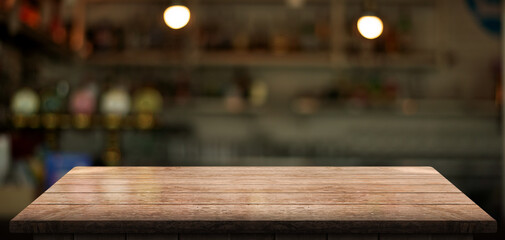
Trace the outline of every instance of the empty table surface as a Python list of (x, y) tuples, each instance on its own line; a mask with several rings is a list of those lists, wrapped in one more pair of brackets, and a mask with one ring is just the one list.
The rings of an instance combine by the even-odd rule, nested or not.
[(11, 221), (10, 231), (24, 233), (155, 233), (189, 232), (266, 233), (274, 232), (335, 233), (431, 233), (458, 234), (496, 232), (496, 221), (486, 213), (432, 167), (75, 167)]

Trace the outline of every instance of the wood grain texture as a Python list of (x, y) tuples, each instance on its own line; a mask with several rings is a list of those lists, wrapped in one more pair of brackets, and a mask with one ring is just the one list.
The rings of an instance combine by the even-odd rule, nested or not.
[(178, 240), (179, 238), (178, 234), (127, 234), (126, 236), (126, 240)]
[(413, 185), (436, 184), (450, 184), (450, 182), (441, 176), (435, 176), (431, 177), (419, 176), (408, 178), (399, 178), (392, 176), (378, 176), (374, 178), (360, 178), (353, 176), (349, 176), (338, 178), (316, 178), (312, 177), (304, 178), (278, 178), (272, 177), (258, 178), (251, 178), (247, 176), (236, 178), (183, 178), (157, 177), (136, 179), (127, 177), (107, 178), (96, 178), (92, 177), (82, 178), (78, 178), (71, 176), (64, 176), (56, 183), (61, 184), (77, 185), (82, 184), (116, 184), (121, 185), (128, 184), (132, 185), (137, 184), (166, 185), (217, 184), (241, 184), (245, 185), (266, 184), (311, 184), (315, 185), (322, 184), (406, 184)]
[(327, 239), (327, 235), (325, 234), (276, 234), (275, 236), (275, 240), (325, 240)]
[(474, 204), (471, 200), (462, 193), (222, 193), (218, 194), (214, 193), (46, 193), (35, 200), (32, 204), (50, 204), (63, 205), (67, 204), (80, 205), (88, 204), (111, 205), (186, 205), (190, 204), (199, 205), (239, 205), (243, 204), (266, 205), (354, 205), (366, 204), (375, 205), (410, 205), (421, 204), (425, 205), (444, 204), (448, 205), (455, 204)]
[(161, 221), (165, 222), (186, 221), (323, 221), (401, 221), (419, 221), (421, 225), (425, 221), (447, 221), (449, 225), (461, 222), (472, 222), (476, 224), (490, 220), (489, 216), (476, 205), (246, 205), (124, 205), (40, 205), (32, 204), (14, 218), (13, 223), (24, 221), (48, 222), (52, 225), (56, 220), (63, 224), (67, 222), (92, 221), (102, 221), (101, 224), (106, 221), (112, 224), (123, 221)]
[[(83, 175), (85, 174), (69, 175), (65, 178), (80, 179), (87, 179), (91, 178), (98, 179), (118, 179), (116, 178), (125, 179), (125, 178), (132, 179), (158, 179), (162, 180), (167, 179), (178, 179), (182, 180), (195, 179), (210, 179), (233, 180), (247, 179), (264, 180), (274, 176), (277, 179), (286, 179), (290, 181), (296, 181), (297, 179), (304, 180), (309, 179), (314, 177), (307, 174), (300, 174), (296, 175), (292, 174), (288, 175), (281, 175), (275, 176), (275, 174), (232, 174), (234, 175), (221, 174), (215, 173), (217, 174), (205, 174), (201, 175), (187, 174), (183, 175), (179, 174), (169, 174), (156, 176), (155, 174), (119, 174), (103, 175), (104, 174)], [(424, 179), (428, 176), (431, 178), (444, 178), (439, 175), (425, 175), (394, 174), (390, 177), (380, 174), (339, 174), (341, 175), (317, 173), (318, 179), (322, 180), (327, 179), (331, 180), (334, 179), (340, 180), (341, 179), (371, 179), (384, 178), (407, 179)]]
[(336, 205), (179, 205), (30, 205), (11, 222), (11, 232), (50, 232), (69, 233), (78, 231), (102, 233), (127, 232), (131, 233), (140, 232), (241, 232), (313, 232), (362, 233), (385, 232), (395, 233), (408, 232), (462, 233), (485, 232), (496, 232), (496, 223), (476, 205)]
[(430, 234), (380, 234), (379, 237), (380, 240), (431, 240), (431, 238)]
[(74, 234), (74, 240), (126, 240), (126, 235), (124, 234)]
[(34, 234), (33, 239), (36, 240), (74, 240), (74, 235), (72, 234)]
[(470, 234), (380, 234), (380, 240), (472, 240), (474, 235)]
[(362, 234), (395, 233), (475, 233), (496, 231), (496, 222), (434, 169), (430, 167), (76, 167), (16, 216), (11, 222), (10, 228), (13, 232), (36, 233), (180, 233), (179, 237), (189, 233), (211, 233), (222, 234), (256, 233), (267, 234), (302, 233), (322, 234), (331, 233)]
[(179, 240), (229, 240), (230, 237), (229, 234), (201, 234), (203, 233), (197, 234), (190, 233), (186, 234), (180, 234), (179, 236)]
[(347, 184), (319, 184), (315, 185), (301, 184), (296, 185), (290, 184), (257, 184), (251, 185), (229, 184), (203, 184), (181, 185), (162, 185), (140, 184), (108, 185), (110, 184), (83, 184), (75, 185), (55, 184), (46, 191), (48, 193), (69, 193), (73, 192), (82, 193), (173, 193), (192, 193), (196, 192), (213, 193), (246, 192), (246, 193), (261, 192), (286, 193), (356, 193), (363, 192), (367, 193), (374, 192), (384, 192), (393, 193), (397, 192), (414, 193), (420, 192), (437, 193), (458, 193), (461, 191), (451, 184), (427, 184), (419, 185), (397, 184), (369, 184), (365, 185)]
[(431, 239), (429, 240), (471, 240), (474, 238), (472, 234), (431, 234)]
[(76, 167), (68, 173), (72, 175), (87, 174), (102, 174), (104, 175), (119, 174), (129, 175), (134, 174), (152, 174), (157, 175), (161, 174), (182, 175), (186, 175), (191, 174), (199, 176), (205, 176), (205, 174), (213, 174), (216, 176), (230, 175), (228, 176), (240, 176), (252, 174), (261, 175), (269, 174), (275, 176), (281, 175), (290, 176), (304, 176), (318, 174), (342, 175), (345, 174), (390, 174), (425, 175), (440, 175), (437, 171), (431, 167), (427, 166), (423, 167), (338, 167), (271, 167), (266, 167), (115, 167), (112, 169), (109, 167)]
[(275, 240), (275, 234), (255, 234), (247, 233), (243, 233), (241, 234), (230, 234), (230, 240)]
[[(76, 234), (75, 239), (86, 240), (90, 239), (113, 240), (123, 239), (130, 240), (203, 240), (201, 239), (210, 240), (303, 240), (307, 239), (314, 240), (385, 240), (472, 240), (473, 238), (472, 234), (381, 234), (380, 239), (378, 234), (265, 234), (243, 233), (241, 234), (155, 234), (97, 234)], [(74, 240), (74, 234), (34, 234), (34, 240)]]
[(379, 240), (379, 238), (378, 234), (328, 234), (328, 236), (327, 240)]

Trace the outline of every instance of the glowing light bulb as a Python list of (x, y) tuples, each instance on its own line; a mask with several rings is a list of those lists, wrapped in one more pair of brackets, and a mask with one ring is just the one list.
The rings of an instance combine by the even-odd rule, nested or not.
[(168, 26), (173, 29), (178, 29), (182, 28), (187, 25), (190, 19), (190, 13), (189, 9), (185, 6), (181, 5), (174, 5), (167, 8), (164, 13), (164, 20), (167, 26)]
[(21, 115), (28, 115), (35, 114), (39, 109), (40, 105), (40, 101), (39, 97), (36, 92), (30, 89), (26, 88), (25, 88), (16, 92), (12, 99), (11, 108), (14, 113)]
[(358, 20), (357, 25), (359, 31), (362, 36), (368, 39), (374, 39), (378, 37), (382, 34), (383, 28), (383, 24), (380, 18), (379, 18), (375, 16), (363, 16)]

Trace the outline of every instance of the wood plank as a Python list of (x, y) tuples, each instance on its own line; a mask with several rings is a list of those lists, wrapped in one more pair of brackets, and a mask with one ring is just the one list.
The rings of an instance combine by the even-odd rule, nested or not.
[[(292, 234), (210, 234), (181, 234), (181, 240), (189, 240), (212, 239), (219, 240), (223, 239), (230, 240), (297, 240), (309, 239), (314, 240), (320, 239), (337, 240), (379, 240), (378, 234)], [(381, 234), (380, 240), (465, 240), (473, 240), (473, 234)], [(126, 234), (126, 240), (178, 240), (179, 238), (178, 234)], [(74, 234), (34, 234), (34, 240), (74, 240)], [(121, 239), (125, 235), (111, 234), (78, 234), (77, 239), (85, 240), (90, 239)]]
[(14, 232), (35, 233), (114, 233), (137, 234), (148, 233), (169, 234), (178, 233), (182, 234), (197, 233), (232, 234), (236, 233), (289, 234), (300, 237), (300, 233), (326, 234), (373, 233), (395, 233), (439, 233), (450, 234), (492, 232), (496, 231), (496, 221), (476, 205), (434, 169), (430, 167), (76, 167), (11, 221), (10, 229)]
[(380, 240), (472, 240), (474, 235), (470, 234), (380, 234)]
[(230, 240), (275, 240), (275, 234), (261, 234), (255, 233), (257, 234), (251, 233), (238, 233), (236, 234), (230, 234)]
[(425, 205), (442, 204), (474, 204), (471, 200), (462, 193), (222, 193), (218, 194), (212, 193), (45, 193), (38, 198), (31, 204), (68, 204), (117, 205), (121, 204), (134, 205), (149, 205), (164, 204), (185, 205), (189, 204), (198, 205), (238, 205), (242, 204), (273, 205), (295, 205), (299, 204), (308, 205), (331, 205), (335, 204), (358, 205), (375, 205), (380, 204), (384, 205), (421, 204)]
[(327, 235), (325, 234), (298, 234), (282, 233), (280, 234), (276, 234), (275, 236), (275, 240), (325, 240), (327, 239)]
[(429, 240), (473, 240), (473, 234), (431, 234), (431, 239)]
[(431, 238), (430, 234), (380, 234), (379, 237), (380, 240), (431, 240)]
[(379, 235), (377, 234), (328, 234), (328, 240), (379, 240)]
[(182, 180), (199, 178), (212, 179), (226, 179), (230, 180), (246, 178), (247, 179), (263, 179), (273, 177), (277, 179), (307, 179), (311, 178), (324, 179), (349, 179), (353, 178), (366, 179), (389, 178), (408, 179), (437, 178), (444, 178), (439, 175), (419, 175), (397, 174), (390, 175), (378, 174), (344, 174), (340, 175), (330, 174), (317, 174), (317, 176), (305, 174), (297, 176), (296, 174), (285, 174), (280, 176), (277, 174), (261, 174), (257, 173), (253, 174), (236, 174), (232, 175), (215, 173), (216, 174), (204, 174), (200, 175), (190, 174), (166, 174), (162, 175), (158, 174), (128, 174), (130, 175), (122, 174), (67, 174), (64, 178), (81, 179), (87, 179), (91, 178), (104, 179), (115, 179), (119, 178), (138, 179), (148, 179), (152, 178), (161, 179), (180, 179)]
[(248, 232), (255, 233), (284, 232), (288, 231), (297, 232), (336, 232), (340, 233), (359, 232), (410, 232), (455, 233), (496, 232), (496, 222), (476, 205), (470, 205), (308, 205), (152, 205), (30, 205), (12, 220), (10, 228), (12, 232), (36, 232), (45, 233), (58, 232), (62, 233), (75, 231), (120, 232), (128, 233), (140, 229), (146, 232), (200, 231), (207, 232)]
[(123, 185), (93, 184), (81, 184), (77, 185), (59, 184), (55, 184), (46, 191), (46, 193), (85, 192), (107, 192), (128, 193), (130, 192), (143, 193), (204, 192), (211, 193), (237, 192), (285, 192), (330, 193), (336, 192), (341, 193), (372, 192), (408, 192), (412, 193), (419, 192), (431, 192), (435, 193), (452, 192), (461, 192), (453, 184), (441, 184), (409, 185), (401, 184), (397, 185), (391, 184), (374, 184), (360, 185), (350, 184), (346, 185), (340, 184), (297, 185), (289, 184), (263, 184), (247, 185), (227, 184), (175, 185), (128, 184)]
[(148, 234), (142, 233), (144, 234), (133, 234), (131, 233), (126, 235), (126, 240), (178, 240), (178, 235), (177, 233), (171, 234), (154, 234), (152, 233)]
[(72, 234), (34, 234), (33, 237), (34, 240), (74, 240), (74, 235)]
[(74, 240), (126, 240), (126, 235), (124, 234), (75, 234), (74, 236)]
[(180, 234), (179, 236), (179, 240), (229, 240), (229, 234), (200, 234), (186, 233), (184, 234)]
[(73, 174), (121, 174), (130, 175), (133, 171), (136, 174), (170, 174), (181, 173), (197, 175), (210, 174), (221, 174), (233, 176), (237, 174), (241, 175), (258, 173), (265, 174), (274, 174), (278, 176), (286, 174), (301, 174), (305, 175), (324, 174), (332, 174), (336, 175), (351, 174), (410, 174), (414, 175), (419, 174), (436, 175), (440, 174), (436, 170), (431, 167), (410, 167), (406, 166), (398, 167), (276, 167), (267, 166), (263, 167), (75, 167), (68, 173)]
[(67, 176), (63, 176), (56, 184), (71, 184), (75, 185), (84, 184), (149, 184), (164, 185), (175, 184), (179, 185), (184, 184), (253, 184), (292, 184), (296, 185), (301, 184), (407, 184), (412, 185), (435, 184), (450, 184), (450, 182), (444, 178), (435, 176), (427, 178), (423, 177), (419, 178), (411, 178), (405, 179), (390, 177), (376, 178), (372, 179), (348, 178), (335, 179), (329, 178), (275, 178), (235, 178), (225, 179), (203, 178), (173, 179), (175, 178), (154, 178), (140, 179), (118, 178), (101, 179), (93, 178), (74, 178)]

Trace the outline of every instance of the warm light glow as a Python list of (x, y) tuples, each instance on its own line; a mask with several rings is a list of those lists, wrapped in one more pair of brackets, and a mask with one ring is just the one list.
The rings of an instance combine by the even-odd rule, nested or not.
[(380, 36), (383, 30), (383, 24), (380, 18), (379, 18), (375, 16), (363, 16), (358, 20), (357, 25), (359, 31), (362, 36), (368, 39), (374, 39)]
[(16, 114), (25, 115), (29, 115), (34, 114), (39, 110), (40, 102), (39, 97), (36, 92), (30, 89), (26, 88), (20, 90), (15, 93), (12, 99), (11, 106), (12, 111)]
[(190, 12), (188, 8), (182, 5), (175, 5), (167, 8), (164, 13), (164, 20), (167, 25), (168, 26), (173, 29), (178, 29), (182, 28), (187, 25), (190, 19)]
[(302, 7), (304, 5), (305, 1), (306, 0), (286, 0), (287, 5), (292, 8), (298, 9)]

